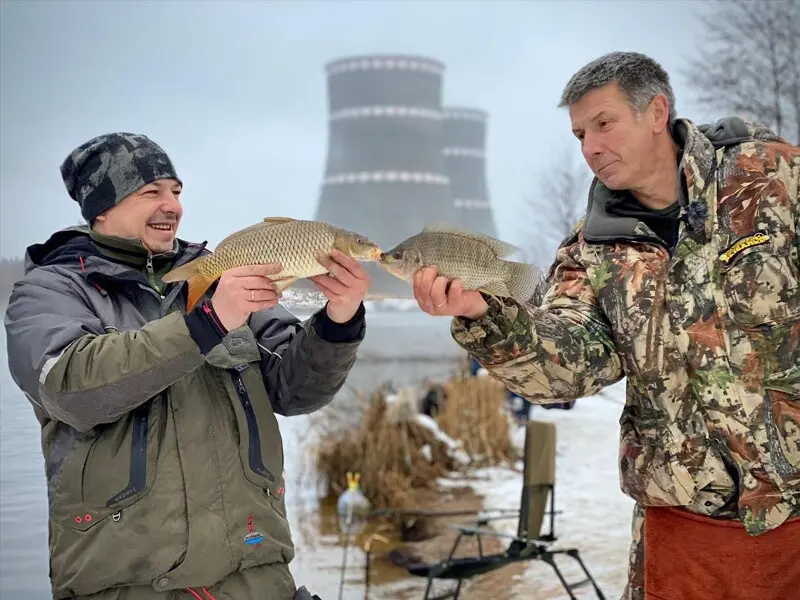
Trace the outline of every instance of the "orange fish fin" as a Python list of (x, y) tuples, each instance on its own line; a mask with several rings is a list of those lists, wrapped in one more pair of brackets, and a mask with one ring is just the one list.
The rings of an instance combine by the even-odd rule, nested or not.
[(183, 281), (188, 281), (188, 291), (187, 312), (192, 310), (192, 309), (216, 279), (216, 277), (210, 277), (203, 275), (200, 269), (201, 265), (209, 259), (210, 255), (199, 257), (169, 271), (162, 278), (162, 282), (169, 283)]
[(187, 312), (191, 311), (197, 303), (203, 296), (214, 282), (216, 278), (211, 278), (205, 277), (202, 273), (198, 272), (189, 277), (188, 282), (188, 289)]
[(170, 283), (180, 281), (185, 281), (198, 272), (201, 262), (204, 262), (205, 257), (199, 257), (172, 269), (161, 277), (162, 281), (166, 283)]

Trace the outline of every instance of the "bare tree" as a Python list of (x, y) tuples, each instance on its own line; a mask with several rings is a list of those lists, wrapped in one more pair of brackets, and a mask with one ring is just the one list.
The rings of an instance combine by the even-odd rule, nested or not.
[(543, 269), (548, 269), (555, 256), (555, 250), (564, 239), (571, 234), (578, 221), (585, 213), (591, 174), (586, 164), (577, 160), (575, 154), (569, 146), (565, 146), (554, 157), (552, 163), (540, 171), (536, 180), (536, 194), (524, 198), (525, 212), (522, 249), (524, 253), (524, 259)]
[(761, 2), (750, 0), (725, 0), (714, 2), (710, 11), (700, 17), (706, 29), (698, 43), (696, 54), (683, 74), (688, 84), (697, 90), (696, 100), (707, 108), (728, 111), (760, 122), (770, 127), (779, 135), (800, 144), (800, 0), (772, 0)]

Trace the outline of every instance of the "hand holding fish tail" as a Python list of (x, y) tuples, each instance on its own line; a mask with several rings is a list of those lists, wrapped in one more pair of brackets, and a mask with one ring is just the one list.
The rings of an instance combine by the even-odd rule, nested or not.
[(317, 261), (327, 269), (330, 273), (308, 277), (328, 299), (326, 311), (331, 320), (341, 324), (350, 320), (356, 313), (367, 295), (370, 283), (370, 277), (364, 268), (355, 260), (336, 249), (332, 249), (330, 257), (320, 257)]
[(244, 325), (251, 313), (270, 308), (278, 303), (281, 294), (276, 290), (276, 284), (266, 277), (279, 273), (281, 269), (280, 265), (271, 264), (236, 267), (226, 271), (221, 276), (217, 287), (211, 301), (218, 318), (226, 330), (230, 331)]
[(489, 307), (480, 292), (472, 290), (464, 290), (460, 279), (449, 279), (438, 274), (438, 269), (434, 266), (420, 268), (413, 276), (413, 286), (414, 296), (422, 311), (434, 316), (459, 316), (469, 319), (477, 319), (485, 315)]

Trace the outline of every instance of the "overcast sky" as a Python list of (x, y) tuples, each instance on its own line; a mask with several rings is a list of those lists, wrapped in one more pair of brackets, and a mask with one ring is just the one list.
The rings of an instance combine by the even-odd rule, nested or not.
[(696, 16), (703, 7), (701, 1), (488, 1), (275, 1), (87, 1), (3, 0), (0, 28), (0, 255), (21, 257), (27, 244), (44, 240), (53, 231), (78, 221), (78, 207), (68, 196), (59, 175), (58, 165), (75, 146), (98, 134), (123, 130), (148, 134), (168, 151), (185, 183), (181, 237), (215, 243), (233, 230), (272, 215), (312, 218), (324, 167), (327, 139), (324, 63), (343, 55), (370, 53), (414, 53), (444, 61), (444, 102), (477, 107), (489, 111), (488, 180), (501, 238), (520, 243), (522, 196), (535, 191), (535, 176), (557, 149), (569, 144), (577, 152), (566, 112), (556, 107), (560, 92), (571, 74), (587, 61), (611, 50), (636, 50), (652, 55), (672, 73), (679, 113), (702, 122), (709, 118), (691, 103), (690, 91), (677, 72), (703, 35)]

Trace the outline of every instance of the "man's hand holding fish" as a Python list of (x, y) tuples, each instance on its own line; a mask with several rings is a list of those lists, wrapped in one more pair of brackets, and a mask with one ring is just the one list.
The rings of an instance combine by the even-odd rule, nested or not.
[(231, 331), (238, 328), (246, 322), (251, 313), (269, 308), (277, 304), (281, 294), (277, 290), (276, 284), (266, 277), (279, 273), (282, 268), (277, 264), (263, 264), (236, 267), (224, 272), (221, 276), (211, 301), (217, 317), (225, 329)]
[(364, 268), (354, 259), (335, 248), (331, 250), (330, 257), (322, 257), (318, 260), (325, 268), (329, 270), (329, 274), (324, 274), (308, 277), (328, 299), (326, 312), (331, 319), (339, 324), (352, 320), (369, 291), (370, 277)]
[(438, 269), (434, 266), (420, 268), (413, 276), (413, 290), (415, 298), (422, 311), (435, 316), (459, 316), (473, 320), (481, 318), (488, 311), (488, 306), (481, 293), (474, 290), (465, 290), (461, 279), (451, 279), (439, 274)]

